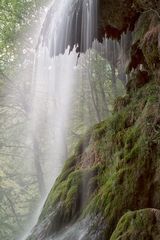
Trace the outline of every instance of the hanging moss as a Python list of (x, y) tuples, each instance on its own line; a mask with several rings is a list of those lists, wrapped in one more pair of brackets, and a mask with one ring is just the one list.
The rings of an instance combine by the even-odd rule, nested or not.
[(133, 211), (145, 208), (160, 208), (160, 202), (159, 198), (160, 190), (160, 177), (158, 173), (160, 170), (160, 140), (160, 129), (159, 104), (159, 91), (156, 80), (153, 79), (136, 90), (129, 92), (124, 101), (120, 98), (116, 105), (124, 107), (118, 107), (118, 112), (114, 112), (110, 118), (91, 129), (77, 147), (74, 156), (67, 161), (61, 174), (58, 178), (48, 197), (39, 220), (40, 225), (52, 212), (57, 211), (56, 215), (50, 220), (51, 226), (49, 233), (52, 234), (56, 229), (60, 229), (79, 218), (83, 218), (89, 215), (95, 215), (100, 214), (108, 224), (103, 233), (109, 240), (119, 220), (128, 210)]
[[(159, 229), (158, 225), (159, 211), (148, 209), (149, 208), (160, 209), (160, 177), (159, 173), (160, 169), (160, 138), (159, 85), (159, 53), (157, 37), (159, 33), (159, 29), (158, 24), (154, 25), (157, 29), (150, 29), (150, 24), (153, 18), (153, 12), (140, 14), (149, 3), (154, 1), (137, 0), (133, 1), (109, 1), (101, 0), (102, 18), (102, 27), (105, 31), (109, 31), (110, 36), (115, 33), (119, 37), (122, 32), (134, 25), (137, 18), (137, 11), (141, 17), (136, 25), (129, 67), (130, 77), (127, 86), (127, 95), (116, 99), (113, 115), (109, 118), (91, 128), (76, 147), (74, 156), (67, 160), (63, 170), (52, 189), (44, 206), (38, 225), (42, 226), (40, 233), (36, 233), (37, 238), (48, 227), (44, 227), (43, 224), (49, 217), (50, 224), (47, 232), (48, 236), (67, 227), (79, 219), (94, 215), (101, 216), (102, 225), (107, 224), (102, 233), (97, 239), (114, 240), (126, 239), (139, 240), (159, 239)], [(128, 15), (134, 8), (133, 15)], [(96, 232), (100, 231), (97, 227)], [(153, 219), (155, 219), (155, 225)]]

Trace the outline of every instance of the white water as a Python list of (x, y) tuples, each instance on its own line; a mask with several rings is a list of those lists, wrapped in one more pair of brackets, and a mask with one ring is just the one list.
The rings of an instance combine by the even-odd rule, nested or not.
[[(32, 132), (33, 138), (41, 139), (45, 136), (50, 146), (47, 150), (48, 163), (50, 167), (46, 167), (52, 170), (48, 173), (47, 190), (48, 191), (62, 168), (64, 161), (67, 157), (67, 131), (70, 125), (69, 118), (72, 105), (71, 102), (73, 92), (77, 85), (78, 78), (77, 75), (77, 67), (78, 55), (76, 52), (76, 47), (85, 50), (91, 47), (94, 37), (96, 34), (97, 24), (96, 26), (97, 18), (97, 0), (56, 0), (49, 10), (44, 23), (40, 37), (37, 53), (35, 59), (35, 67), (33, 80), (32, 97)], [(72, 42), (72, 35), (77, 34), (80, 32), (81, 46), (72, 46), (73, 49), (70, 48), (69, 43)], [(79, 24), (78, 15), (81, 8), (82, 10), (82, 16), (80, 27)], [(73, 23), (77, 29), (76, 33), (72, 32)], [(75, 35), (75, 44), (77, 39)], [(76, 19), (74, 17), (76, 11)]]
[(33, 108), (32, 131), (34, 135), (40, 135), (38, 138), (42, 138), (44, 133), (49, 145), (49, 149), (47, 149), (47, 155), (50, 160), (50, 165), (49, 169), (52, 171), (48, 173), (49, 181), (46, 185), (49, 185), (52, 183), (59, 173), (62, 167), (63, 163), (67, 156), (66, 144), (66, 140), (67, 130), (69, 126), (68, 117), (69, 117), (71, 96), (72, 96), (72, 90), (74, 83), (74, 70), (77, 57), (75, 53), (71, 53), (69, 57), (67, 52), (65, 55), (53, 58), (49, 57), (48, 49), (46, 47), (42, 47), (39, 51), (37, 58), (37, 65), (35, 81), (33, 92), (34, 94)]
[[(91, 94), (91, 84), (92, 79), (110, 78), (107, 76), (109, 65), (105, 59), (109, 53), (111, 58), (115, 57), (112, 51), (106, 53), (108, 48), (105, 40), (103, 46), (94, 41), (97, 34), (97, 0), (56, 0), (49, 10), (43, 25), (39, 40), (35, 58), (31, 98), (32, 100), (31, 125), (30, 125), (32, 142), (38, 141), (40, 153), (40, 157), (39, 162), (43, 171), (45, 183), (45, 187), (39, 208), (37, 209), (37, 213), (32, 220), (32, 227), (36, 224), (37, 220), (47, 196), (55, 180), (62, 169), (64, 162), (68, 156), (68, 141), (70, 134), (70, 129), (75, 129), (72, 125), (72, 118), (76, 118), (79, 113), (79, 108), (84, 109), (81, 113), (83, 115), (81, 120), (87, 129), (90, 125), (103, 120), (108, 111), (108, 107), (101, 109), (102, 116), (98, 117), (96, 111)], [(58, 236), (52, 236), (52, 239), (68, 239), (76, 237), (76, 239), (83, 239), (87, 233), (87, 228), (82, 228), (75, 223), (71, 228), (67, 229)], [(93, 58), (97, 57), (102, 56), (100, 70), (107, 73), (103, 77), (101, 72), (95, 77), (96, 72), (93, 66), (97, 61), (92, 62)], [(105, 102), (109, 105), (108, 101), (110, 97), (110, 92), (100, 99), (100, 103)], [(94, 51), (85, 51), (92, 47), (102, 53), (96, 55)], [(82, 101), (77, 104), (76, 94), (81, 95)], [(82, 191), (82, 201), (85, 201), (85, 195)], [(104, 83), (110, 87), (111, 83), (109, 81)], [(84, 53), (79, 56), (76, 52), (80, 51)], [(83, 88), (87, 88), (86, 92), (83, 95)], [(86, 104), (89, 110), (86, 115)], [(26, 234), (23, 239), (26, 239), (29, 234)], [(36, 155), (33, 151), (33, 158)], [(76, 45), (78, 41), (81, 45)], [(82, 102), (86, 103), (82, 107)], [(85, 181), (84, 183), (84, 193), (85, 191)], [(99, 65), (101, 62), (97, 60)], [(72, 145), (74, 145), (73, 138)]]
[[(67, 148), (67, 144), (68, 130), (70, 126), (70, 118), (74, 89), (76, 89), (78, 78), (78, 69), (77, 71), (78, 55), (75, 50), (79, 47), (82, 51), (86, 51), (92, 44), (97, 28), (96, 24), (97, 14), (96, 1), (88, 0), (56, 0), (49, 10), (41, 32), (35, 58), (31, 97), (32, 101), (31, 112), (31, 122), (30, 127), (31, 137), (33, 144), (38, 142), (38, 151), (39, 163), (41, 166), (45, 179), (45, 190), (38, 210), (36, 215), (32, 221), (33, 226), (36, 222), (39, 214), (50, 189), (61, 170), (68, 155)], [(80, 33), (79, 37), (81, 45), (74, 45), (70, 47), (68, 43), (76, 43), (77, 38), (76, 34)], [(71, 32), (74, 24), (75, 25), (76, 33)], [(37, 156), (37, 152), (33, 152), (33, 158)], [(28, 235), (27, 233), (23, 239), (25, 239)], [(75, 38), (71, 35), (75, 34)], [(32, 150), (37, 151), (37, 149)]]

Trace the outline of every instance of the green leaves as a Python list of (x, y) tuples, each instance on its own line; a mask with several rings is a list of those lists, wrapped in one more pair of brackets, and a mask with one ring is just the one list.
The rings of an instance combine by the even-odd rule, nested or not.
[[(16, 240), (18, 235), (23, 231), (23, 226), (26, 226), (29, 216), (34, 210), (39, 197), (37, 183), (37, 179), (33, 170), (28, 168), (27, 161), (32, 158), (29, 153), (28, 146), (24, 140), (25, 130), (27, 119), (21, 101), (27, 81), (24, 77), (25, 61), (26, 55), (22, 57), (18, 54), (28, 47), (28, 39), (30, 36), (27, 31), (37, 18), (37, 13), (40, 6), (40, 0), (38, 8), (37, 7), (34, 0), (0, 0), (0, 239), (7, 240)], [(18, 78), (16, 72), (24, 72)], [(26, 42), (24, 47), (24, 41)]]

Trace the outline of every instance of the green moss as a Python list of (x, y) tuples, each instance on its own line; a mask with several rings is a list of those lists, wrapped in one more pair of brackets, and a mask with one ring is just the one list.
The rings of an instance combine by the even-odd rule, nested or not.
[[(99, 186), (99, 176), (103, 170), (103, 168), (101, 164), (96, 164), (98, 165), (94, 165), (92, 168), (84, 169), (75, 169), (75, 170), (70, 172), (70, 174), (68, 170), (68, 176), (64, 175), (63, 171), (59, 178), (57, 180), (49, 195), (49, 196), (45, 204), (42, 212), (40, 217), (40, 221), (43, 219), (53, 211), (54, 207), (58, 205), (60, 203), (62, 203), (61, 207), (61, 211), (62, 213), (61, 218), (66, 220), (69, 222), (72, 218), (77, 216), (80, 212), (85, 201), (88, 201), (91, 196)], [(68, 166), (72, 167), (71, 163), (73, 159), (72, 157), (68, 162), (64, 169), (66, 173), (66, 166)], [(86, 189), (85, 194), (82, 194), (84, 188)]]
[(151, 21), (152, 17), (153, 16), (149, 13), (151, 12), (144, 12), (139, 18), (136, 24), (134, 33), (133, 34), (133, 43), (135, 44), (136, 42), (140, 42), (140, 39), (141, 41), (144, 37), (144, 36), (149, 29), (149, 25)]
[(122, 111), (114, 114), (112, 118), (110, 119), (110, 123), (109, 130), (111, 130), (113, 134), (117, 134), (118, 132), (123, 130), (124, 129), (128, 128), (131, 124), (130, 119), (131, 121), (131, 119), (127, 111), (125, 110)]
[(80, 141), (75, 150), (74, 156), (67, 160), (61, 174), (57, 179), (48, 197), (43, 209), (39, 222), (39, 224), (60, 206), (56, 216), (52, 223), (52, 226), (58, 222), (60, 230), (78, 219), (88, 215), (101, 214), (107, 223), (105, 235), (106, 240), (127, 240), (151, 240), (149, 239), (159, 240), (160, 236), (159, 223), (160, 215), (159, 211), (151, 209), (139, 210), (136, 209), (153, 208), (160, 209), (160, 202), (159, 198), (160, 194), (160, 127), (159, 104), (159, 71), (160, 61), (158, 47), (159, 21), (155, 16), (155, 12), (146, 10), (155, 8), (153, 1), (141, 0), (125, 0), (119, 1), (107, 0), (100, 0), (101, 22), (99, 25), (101, 30), (105, 31), (110, 37), (119, 38), (122, 32), (128, 29), (133, 30), (136, 19), (138, 19), (133, 34), (133, 43), (131, 53), (131, 60), (128, 68), (130, 73), (129, 80), (127, 87), (128, 94), (116, 100), (113, 115), (106, 120), (92, 127)]
[[(112, 118), (110, 118), (106, 124), (106, 129), (102, 130), (105, 134), (101, 134), (100, 142), (100, 146), (97, 145), (98, 153), (105, 158), (105, 169), (100, 177), (100, 188), (96, 195), (92, 197), (91, 201), (84, 210), (84, 214), (103, 212), (103, 214), (112, 227), (109, 228), (113, 230), (116, 222), (128, 209), (133, 210), (149, 205), (150, 194), (153, 178), (154, 170), (152, 170), (152, 165), (157, 157), (153, 153), (150, 143), (151, 140), (148, 134), (150, 127), (148, 129), (148, 115), (155, 118), (155, 113), (154, 108), (151, 112), (149, 107), (153, 106), (149, 99), (153, 96), (157, 96), (158, 92), (154, 90), (156, 85), (152, 82), (151, 82), (138, 91), (136, 95), (132, 96), (132, 103), (128, 105), (126, 109), (114, 114)], [(131, 119), (134, 114), (134, 120)], [(133, 112), (132, 116), (129, 112)], [(137, 99), (139, 100), (137, 105)], [(102, 153), (106, 151), (106, 154)]]
[(76, 156), (80, 156), (85, 150), (85, 149), (89, 144), (91, 136), (93, 130), (92, 126), (81, 139), (77, 145), (75, 149), (75, 154)]
[(104, 121), (100, 123), (95, 126), (92, 132), (92, 139), (95, 141), (100, 139), (106, 134), (108, 126), (108, 121)]
[(74, 205), (78, 204), (78, 200), (80, 192), (79, 193), (81, 186), (82, 171), (78, 170), (72, 171), (74, 172), (69, 173), (66, 179), (62, 178), (62, 176), (60, 176), (55, 185), (51, 191), (43, 209), (42, 213), (40, 218), (44, 218), (47, 214), (51, 213), (54, 206), (56, 206), (59, 202), (63, 202), (64, 212), (64, 216), (72, 216), (74, 211), (71, 211), (74, 209), (72, 209), (73, 207), (76, 212), (75, 208), (78, 207)]
[[(133, 136), (133, 138), (127, 139), (125, 145), (124, 153), (125, 159), (124, 157), (125, 162), (135, 161), (135, 159), (142, 161), (141, 159), (147, 155), (148, 153), (147, 148), (148, 150), (148, 142), (146, 137), (144, 136), (146, 135), (142, 135), (138, 137), (136, 135), (137, 141), (134, 137), (136, 136)], [(139, 133), (140, 135), (140, 131), (139, 129)], [(135, 133), (138, 134), (137, 132)]]
[(117, 226), (110, 239), (111, 240), (122, 240), (120, 239), (126, 240), (130, 239), (131, 240), (135, 240), (137, 239), (142, 240), (159, 239), (160, 235), (159, 219), (160, 213), (158, 210), (154, 209), (145, 209), (137, 211), (126, 213), (120, 220)]
[(155, 69), (157, 68), (157, 64), (159, 67), (160, 62), (160, 58), (158, 46), (158, 38), (157, 36), (157, 41), (152, 41), (148, 40), (145, 44), (144, 43), (142, 47), (143, 53), (144, 55), (147, 63), (150, 68), (154, 70)]
[(126, 94), (126, 95), (122, 97), (118, 97), (115, 101), (114, 106), (114, 112), (116, 112), (120, 111), (129, 104), (130, 100), (130, 98), (128, 94)]
[[(122, 107), (118, 112), (114, 112), (110, 118), (95, 126), (90, 130), (80, 143), (75, 152), (74, 156), (67, 161), (62, 172), (51, 191), (43, 209), (40, 219), (40, 222), (56, 209), (57, 204), (61, 204), (60, 209), (56, 217), (58, 223), (62, 227), (76, 219), (89, 215), (100, 213), (108, 224), (109, 228), (106, 228), (106, 239), (109, 239), (119, 220), (128, 210), (133, 211), (141, 208), (152, 207), (160, 207), (160, 201), (157, 199), (160, 193), (160, 179), (157, 172), (156, 177), (159, 181), (155, 180), (155, 173), (160, 167), (159, 161), (160, 155), (157, 150), (160, 144), (157, 133), (153, 131), (153, 128), (158, 129), (159, 120), (158, 122), (157, 111), (158, 103), (157, 98), (159, 94), (156, 83), (153, 79), (152, 81), (140, 88), (135, 93), (131, 92), (129, 96), (130, 100), (125, 107)], [(124, 220), (125, 230), (129, 225), (128, 220)], [(87, 165), (89, 157), (93, 157), (93, 161), (89, 161), (89, 165)], [(136, 223), (140, 224), (139, 220), (137, 218)], [(156, 194), (152, 191), (156, 188)], [(150, 100), (155, 98), (155, 101)]]

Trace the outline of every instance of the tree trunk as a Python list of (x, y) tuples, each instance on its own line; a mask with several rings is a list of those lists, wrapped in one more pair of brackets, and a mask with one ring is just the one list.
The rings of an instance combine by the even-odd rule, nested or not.
[(34, 162), (36, 173), (37, 178), (38, 182), (38, 186), (41, 198), (43, 198), (46, 191), (45, 183), (44, 178), (43, 172), (42, 169), (40, 160), (41, 156), (41, 152), (39, 146), (39, 144), (36, 138), (37, 137), (33, 137), (33, 146), (34, 158)]

